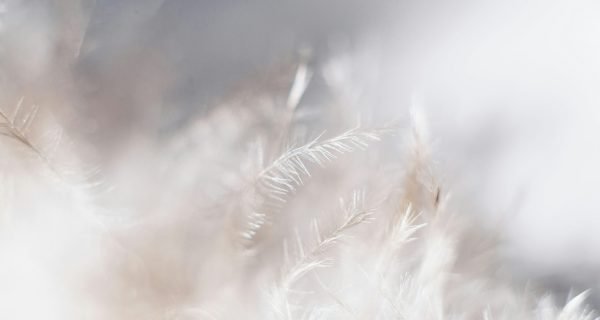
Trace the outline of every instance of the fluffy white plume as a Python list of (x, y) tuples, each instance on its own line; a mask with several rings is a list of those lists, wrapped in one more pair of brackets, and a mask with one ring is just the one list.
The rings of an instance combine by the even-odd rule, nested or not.
[[(596, 320), (596, 315), (586, 301), (591, 291), (576, 292), (560, 300), (546, 283), (524, 280), (505, 255), (506, 231), (490, 225), (480, 199), (456, 182), (469, 170), (443, 162), (471, 155), (459, 142), (445, 147), (435, 142), (445, 134), (460, 140), (437, 123), (447, 112), (421, 106), (420, 96), (411, 97), (414, 107), (389, 111), (397, 78), (369, 60), (377, 55), (376, 44), (350, 50), (341, 36), (331, 45), (321, 33), (336, 34), (344, 30), (355, 36), (379, 23), (369, 18), (391, 16), (381, 11), (397, 7), (376, 0), (369, 10), (363, 10), (361, 1), (313, 1), (285, 6), (270, 0), (232, 5), (169, 1), (75, 1), (0, 1), (0, 319), (466, 319)], [(372, 87), (375, 77), (390, 87)], [(369, 44), (369, 35), (352, 44)], [(415, 2), (403, 9), (422, 10)], [(365, 56), (369, 71), (361, 70)], [(263, 16), (265, 7), (275, 15)]]

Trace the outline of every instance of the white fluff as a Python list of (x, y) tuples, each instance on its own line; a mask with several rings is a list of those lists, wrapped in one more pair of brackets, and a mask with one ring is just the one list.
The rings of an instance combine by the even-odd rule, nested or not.
[[(291, 30), (275, 30), (264, 58), (253, 49), (233, 55), (232, 48), (220, 42), (219, 30), (208, 30), (204, 37), (226, 48), (222, 56), (201, 46), (182, 45), (182, 53), (166, 44), (187, 38), (187, 28), (178, 29), (173, 38), (156, 40), (152, 31), (172, 30), (162, 25), (178, 7), (155, 0), (147, 6), (72, 0), (54, 4), (19, 1), (0, 1), (0, 319), (559, 319), (564, 320), (597, 319), (586, 301), (591, 291), (575, 292), (566, 299), (555, 299), (546, 282), (527, 281), (518, 267), (527, 264), (526, 252), (543, 260), (530, 271), (535, 279), (539, 266), (555, 271), (556, 264), (539, 243), (520, 244), (518, 234), (537, 234), (524, 217), (504, 229), (490, 222), (490, 216), (511, 210), (515, 195), (492, 185), (513, 186), (524, 179), (537, 186), (522, 204), (526, 212), (552, 211), (556, 208), (546, 195), (581, 195), (581, 203), (593, 202), (593, 192), (582, 192), (593, 184), (595, 151), (586, 152), (595, 130), (574, 130), (577, 124), (587, 124), (588, 107), (577, 109), (555, 137), (575, 142), (564, 151), (578, 156), (591, 175), (579, 189), (576, 182), (555, 185), (551, 181), (570, 181), (570, 171), (554, 167), (573, 158), (561, 153), (544, 176), (530, 175), (524, 161), (542, 162), (544, 153), (532, 150), (530, 142), (547, 142), (546, 130), (517, 143), (508, 132), (534, 123), (540, 109), (516, 110), (526, 99), (508, 94), (517, 104), (500, 115), (497, 128), (488, 127), (480, 121), (494, 112), (493, 108), (477, 109), (457, 103), (474, 84), (464, 79), (441, 91), (448, 79), (427, 80), (427, 69), (412, 68), (414, 87), (393, 89), (408, 81), (396, 72), (411, 63), (439, 63), (432, 68), (453, 68), (464, 62), (461, 55), (447, 57), (431, 52), (420, 58), (418, 42), (409, 54), (397, 56), (404, 29), (386, 20), (399, 42), (385, 40), (366, 31), (348, 47), (338, 37), (331, 51), (310, 53), (304, 49), (298, 58), (288, 45), (313, 31), (313, 22), (326, 32), (340, 17), (311, 18), (316, 13), (336, 12), (340, 5), (333, 0), (320, 7), (310, 0), (302, 7), (305, 21), (290, 22)], [(258, 6), (205, 7), (221, 19), (213, 23), (226, 29), (228, 18), (244, 27), (255, 22), (267, 0)], [(200, 84), (210, 88), (208, 98), (186, 91), (188, 76), (197, 74)], [(197, 51), (206, 54), (187, 70), (178, 64)], [(226, 64), (248, 56), (250, 66), (234, 65), (244, 72), (231, 71)], [(222, 78), (207, 83), (203, 71), (223, 70)], [(109, 9), (130, 7), (142, 10), (137, 14), (113, 13)], [(472, 94), (473, 101), (491, 101), (490, 93)], [(455, 50), (473, 47), (486, 51), (465, 39)], [(454, 47), (441, 39), (432, 48)], [(380, 30), (381, 24), (365, 24), (365, 30)], [(488, 76), (505, 70), (500, 68), (480, 72)], [(424, 14), (418, 4), (403, 8)], [(348, 15), (361, 6), (348, 2)], [(451, 110), (437, 107), (446, 97)], [(467, 78), (480, 71), (469, 70), (459, 75)], [(369, 14), (381, 14), (378, 1)], [(511, 119), (522, 117), (523, 122), (510, 127)], [(115, 27), (102, 22), (114, 15)], [(485, 23), (470, 17), (465, 25)], [(459, 23), (449, 34), (468, 28)], [(111, 34), (110, 29), (119, 27), (127, 32)], [(558, 84), (568, 96), (572, 88)], [(559, 117), (564, 110), (558, 107), (552, 111)], [(493, 140), (496, 128), (503, 139)], [(459, 90), (454, 101), (448, 91)], [(575, 223), (564, 216), (562, 224)]]

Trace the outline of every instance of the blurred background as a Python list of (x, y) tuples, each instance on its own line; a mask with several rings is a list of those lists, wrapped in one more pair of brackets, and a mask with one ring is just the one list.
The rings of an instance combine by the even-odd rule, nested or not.
[(251, 92), (276, 92), (287, 86), (296, 73), (298, 64), (305, 65), (313, 74), (299, 108), (306, 111), (308, 121), (318, 121), (322, 101), (336, 100), (356, 110), (371, 121), (393, 118), (405, 119), (410, 108), (420, 107), (427, 117), (435, 163), (447, 188), (464, 210), (484, 217), (491, 227), (502, 231), (505, 243), (502, 253), (523, 279), (537, 279), (565, 294), (569, 288), (599, 288), (600, 246), (600, 204), (597, 194), (600, 177), (600, 3), (592, 0), (414, 1), (306, 0), (302, 1), (262, 0), (257, 1), (115, 0), (0, 0), (0, 104), (14, 106), (25, 91), (27, 103), (40, 102), (64, 119), (71, 134), (96, 146), (88, 156), (109, 169), (126, 146), (148, 133), (161, 140), (223, 104)]

